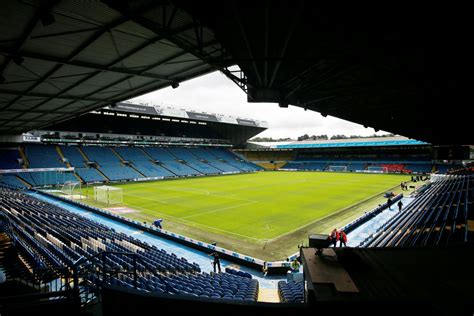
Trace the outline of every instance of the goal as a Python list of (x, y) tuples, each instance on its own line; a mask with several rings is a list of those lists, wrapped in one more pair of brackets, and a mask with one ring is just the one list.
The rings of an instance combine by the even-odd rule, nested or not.
[(118, 204), (122, 203), (122, 189), (120, 188), (113, 187), (103, 185), (105, 186), (98, 186), (94, 187), (94, 200), (109, 205)]
[(64, 194), (65, 197), (72, 199), (80, 199), (82, 198), (81, 189), (81, 183), (78, 181), (66, 181), (62, 186), (60, 191)]
[(370, 166), (367, 168), (367, 172), (372, 173), (386, 173), (388, 172), (388, 168), (387, 167), (377, 166)]
[(328, 169), (329, 171), (333, 171), (346, 172), (347, 170), (347, 166), (340, 166), (334, 165), (330, 165)]

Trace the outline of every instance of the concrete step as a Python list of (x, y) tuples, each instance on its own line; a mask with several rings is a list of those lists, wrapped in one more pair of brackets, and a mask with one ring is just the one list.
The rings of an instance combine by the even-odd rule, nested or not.
[(278, 289), (264, 289), (260, 288), (259, 291), (258, 300), (259, 302), (276, 303), (280, 303), (280, 297), (279, 299)]

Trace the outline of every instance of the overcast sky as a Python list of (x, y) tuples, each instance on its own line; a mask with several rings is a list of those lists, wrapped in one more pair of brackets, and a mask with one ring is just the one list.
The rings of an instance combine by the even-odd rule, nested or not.
[[(237, 117), (254, 119), (268, 122), (269, 128), (257, 136), (264, 137), (283, 138), (288, 137), (295, 138), (304, 134), (313, 135), (325, 134), (330, 136), (337, 134), (369, 136), (375, 133), (374, 129), (364, 127), (360, 125), (329, 116), (323, 118), (320, 113), (312, 111), (305, 111), (301, 108), (293, 106), (286, 108), (281, 108), (275, 103), (248, 103), (244, 92), (235, 84), (219, 71), (181, 83), (177, 89), (167, 88), (153, 92), (131, 100), (133, 102), (144, 102), (159, 105), (164, 105), (180, 109), (203, 111), (209, 113), (225, 114)], [(380, 131), (376, 134), (386, 134), (386, 132)]]

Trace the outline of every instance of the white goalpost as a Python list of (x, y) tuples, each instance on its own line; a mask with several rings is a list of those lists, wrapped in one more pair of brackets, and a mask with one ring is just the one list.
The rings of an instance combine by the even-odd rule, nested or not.
[(72, 199), (81, 199), (83, 198), (81, 190), (81, 182), (77, 181), (66, 181), (62, 186), (60, 191), (64, 194), (65, 197)]
[(347, 166), (330, 165), (328, 169), (330, 171), (346, 172), (347, 170)]
[(109, 186), (102, 185), (104, 186), (98, 186), (94, 187), (94, 200), (109, 205), (118, 204), (122, 203), (122, 190), (123, 189)]
[(386, 173), (388, 172), (388, 168), (387, 167), (377, 166), (370, 166), (367, 168), (367, 172), (372, 173)]

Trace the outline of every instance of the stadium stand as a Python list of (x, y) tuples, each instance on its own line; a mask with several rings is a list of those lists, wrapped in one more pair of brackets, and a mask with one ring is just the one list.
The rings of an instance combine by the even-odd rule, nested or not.
[(85, 182), (102, 182), (107, 180), (97, 169), (93, 168), (75, 168), (75, 171), (80, 178)]
[[(369, 166), (387, 168), (387, 172), (394, 173), (431, 173), (434, 163), (425, 161), (415, 162), (412, 161), (396, 160), (391, 161), (387, 160), (345, 160), (333, 159), (329, 160), (315, 159), (313, 160), (299, 160), (291, 161), (285, 164), (281, 169), (311, 170), (318, 171), (327, 171), (330, 166), (343, 166), (347, 167), (347, 171), (351, 171), (354, 172), (367, 170)], [(438, 173), (446, 173), (447, 169), (443, 169)]]
[(263, 168), (250, 162), (246, 161), (243, 159), (237, 156), (231, 152), (220, 148), (216, 148), (211, 151), (211, 155), (212, 154), (218, 159), (219, 159), (228, 164), (243, 171), (248, 172), (259, 170), (263, 170)]
[(32, 279), (31, 275), (26, 266), (22, 263), (20, 259), (16, 254), (15, 248), (6, 232), (7, 227), (0, 225), (0, 268), (2, 272), (8, 274), (6, 278), (11, 279), (20, 278), (29, 281)]
[(27, 157), (28, 161), (28, 168), (58, 168), (65, 167), (64, 163), (60, 159), (60, 157), (57, 151), (55, 146), (51, 145), (26, 145), (25, 148), (25, 153)]
[(60, 150), (70, 166), (75, 168), (74, 170), (77, 175), (85, 182), (102, 182), (107, 180), (101, 173), (94, 168), (86, 166), (86, 159), (80, 151), (80, 148), (77, 146), (59, 146)]
[(173, 150), (172, 148), (168, 148), (162, 147), (145, 147), (144, 150), (154, 161), (173, 173), (178, 176), (200, 175), (201, 173), (185, 164), (184, 161), (180, 161), (177, 157), (172, 154)]
[(463, 167), (462, 165), (458, 164), (437, 164), (435, 165), (436, 173), (442, 174), (446, 174), (449, 173), (450, 170), (453, 170), (458, 169)]
[(300, 303), (304, 302), (304, 282), (296, 282), (292, 281), (288, 282), (282, 281), (278, 281), (278, 291), (281, 302), (290, 303)]
[(167, 149), (175, 156), (180, 160), (184, 161), (189, 166), (203, 174), (217, 174), (221, 172), (214, 167), (202, 162), (198, 160), (196, 156), (191, 153), (195, 150), (182, 147), (176, 147)]
[(60, 149), (63, 155), (67, 160), (71, 167), (80, 168), (87, 166), (85, 164), (86, 160), (85, 159), (80, 152), (78, 146), (59, 146)]
[[(81, 180), (85, 183), (92, 183), (108, 181), (119, 181), (148, 178), (168, 178), (180, 176), (213, 175), (225, 173), (248, 172), (260, 170), (263, 168), (248, 162), (226, 150), (218, 148), (158, 147), (142, 147), (120, 146), (107, 147), (97, 146), (27, 145), (24, 152), (29, 162), (28, 167), (33, 169), (42, 168), (59, 168), (74, 167), (74, 173), (64, 173), (55, 171), (41, 172), (24, 172), (16, 175), (32, 186), (43, 186), (60, 185), (67, 181), (76, 181)], [(1, 149), (2, 160), (1, 169), (13, 168), (20, 168), (18, 161), (21, 156), (19, 149)], [(4, 183), (18, 182), (11, 177), (5, 178)]]
[(463, 160), (468, 160), (468, 154), (469, 150), (467, 146), (453, 147), (442, 147), (409, 139), (401, 136), (369, 138), (357, 138), (341, 140), (293, 141), (286, 144), (272, 143), (264, 143), (259, 147), (255, 148), (237, 149), (236, 152), (241, 153), (245, 158), (270, 170), (275, 169), (275, 163), (282, 161), (286, 163), (277, 169), (290, 170), (369, 172), (377, 172), (376, 168), (380, 168), (378, 172), (401, 173), (433, 173), (446, 174), (449, 169), (455, 169), (461, 167)]
[(240, 169), (237, 168), (226, 163), (225, 163), (217, 158), (213, 155), (210, 153), (214, 150), (212, 149), (200, 148), (194, 148), (192, 151), (194, 155), (195, 155), (199, 158), (198, 159), (202, 160), (208, 164), (223, 172), (240, 172)]
[[(156, 135), (165, 144), (174, 144), (165, 137), (215, 139), (217, 144), (240, 146), (264, 129), (255, 120), (234, 120), (207, 113), (195, 113), (187, 110), (163, 112), (161, 107), (132, 107), (120, 102), (170, 86), (175, 89), (184, 81), (219, 70), (245, 92), (248, 102), (272, 102), (285, 109), (290, 105), (356, 122), (368, 128), (402, 134), (440, 147), (446, 144), (473, 144), (472, 134), (466, 131), (472, 120), (468, 114), (469, 89), (462, 89), (471, 57), (467, 50), (471, 9), (458, 4), (393, 6), (388, 10), (358, 3), (332, 6), (310, 1), (299, 2), (283, 1), (274, 6), (268, 2), (252, 5), (247, 1), (219, 2), (109, 0), (105, 1), (1, 1), (2, 37), (0, 76), (1, 116), (0, 133), (6, 142), (35, 143), (43, 137), (34, 129), (43, 129), (59, 139), (61, 131), (88, 132), (99, 140), (103, 133), (127, 134), (141, 143)], [(339, 248), (315, 259), (314, 250), (308, 250), (308, 260), (326, 260), (328, 270), (320, 270), (326, 282), (307, 280), (305, 288), (316, 293), (305, 309), (253, 304), (230, 304), (205, 300), (154, 296), (138, 297), (143, 292), (202, 295), (197, 285), (210, 283), (214, 288), (208, 297), (222, 297), (229, 288), (229, 297), (252, 300), (254, 281), (235, 279), (229, 275), (207, 275), (196, 272), (159, 272), (159, 276), (143, 272), (143, 261), (159, 264), (163, 256), (144, 258), (157, 252), (144, 244), (56, 209), (6, 188), (0, 195), (3, 210), (0, 214), (8, 217), (8, 225), (1, 225), (28, 259), (39, 268), (64, 267), (81, 253), (87, 256), (101, 248), (132, 252), (136, 258), (140, 248), (146, 251), (140, 255), (139, 276), (107, 279), (96, 273), (81, 279), (101, 282), (101, 300), (80, 313), (105, 315), (167, 313), (179, 314), (184, 310), (211, 315), (286, 315), (295, 313), (382, 314), (388, 315), (411, 314), (473, 314), (472, 247), (385, 247), (381, 249)], [(472, 204), (471, 179), (451, 178), (441, 180), (426, 191), (432, 196), (420, 195), (419, 212), (401, 214), (388, 224), (401, 229), (389, 233), (398, 239), (389, 242), (419, 245), (417, 238), (430, 244), (438, 233), (453, 239), (464, 229), (461, 217), (464, 194)], [(109, 173), (111, 180), (126, 180), (146, 173), (120, 159), (97, 161), (97, 165), (86, 172)], [(425, 159), (411, 168), (403, 159), (387, 162), (368, 157), (357, 164), (346, 163), (347, 170), (366, 169), (364, 163), (401, 164), (414, 172), (432, 171), (434, 159)], [(60, 162), (60, 152), (37, 153), (25, 150), (28, 160), (20, 146), (19, 151), (25, 167), (33, 167), (44, 156), (56, 157), (41, 167)], [(56, 299), (42, 298), (42, 302), (23, 315), (76, 315), (79, 308), (63, 308), (61, 312), (41, 310), (41, 306)], [(231, 155), (216, 154), (215, 159), (242, 171), (252, 171), (254, 166)], [(112, 252), (104, 263), (128, 269), (133, 263)], [(192, 175), (195, 168), (174, 158), (168, 162), (183, 176)], [(142, 290), (107, 294), (107, 283)], [(334, 274), (336, 283), (327, 282), (333, 268), (344, 269), (346, 274)], [(239, 285), (243, 282), (244, 293), (233, 291), (229, 283)], [(0, 296), (0, 315), (8, 315), (5, 311), (4, 298)], [(171, 170), (158, 156), (153, 162)], [(343, 291), (354, 282), (357, 291)], [(355, 146), (354, 140), (340, 140), (345, 143)], [(438, 172), (449, 171), (447, 166), (440, 166)], [(35, 175), (25, 174), (33, 183)], [(442, 218), (450, 224), (442, 228)], [(62, 228), (62, 234), (56, 233), (56, 226)], [(432, 147), (417, 141), (417, 146)], [(437, 161), (446, 158), (433, 154)], [(116, 150), (108, 148), (109, 154), (114, 155)], [(407, 302), (419, 304), (411, 308)]]
[(294, 157), (293, 152), (285, 150), (270, 150), (265, 150), (244, 151), (245, 158), (252, 161), (289, 161), (294, 160)]
[(472, 207), (473, 196), (473, 176), (443, 176), (438, 180), (433, 182), (431, 186), (417, 197), (409, 206), (382, 226), (374, 236), (363, 243), (363, 247), (395, 247), (418, 246), (437, 246), (455, 243), (468, 242), (468, 217), (469, 211)]
[(307, 162), (302, 163), (298, 162), (288, 162), (288, 163), (284, 165), (281, 169), (286, 170), (284, 169), (304, 170), (325, 171), (328, 165), (326, 162), (313, 162), (315, 163)]
[(4, 174), (6, 175), (0, 175), (0, 185), (5, 186), (9, 188), (16, 189), (20, 189), (27, 188), (27, 185), (18, 178), (17, 176), (9, 174)]
[(78, 180), (72, 172), (47, 171), (45, 172), (23, 172), (18, 174), (18, 176), (28, 183), (33, 186), (44, 186), (59, 185), (63, 184), (68, 181), (76, 181)]
[(18, 162), (20, 158), (19, 154), (18, 149), (4, 148), (5, 149), (0, 149), (0, 169), (17, 169), (21, 168), (21, 167)]
[(263, 168), (266, 170), (278, 170), (282, 167), (287, 163), (286, 161), (280, 162), (270, 162), (254, 161), (254, 163)]
[(146, 177), (171, 177), (175, 176), (173, 173), (159, 165), (152, 162), (151, 158), (144, 153), (140, 148), (132, 147), (127, 147), (123, 146), (121, 147), (115, 147), (115, 151), (121, 156), (123, 160), (131, 162), (132, 165), (135, 169)]
[(114, 150), (110, 147), (85, 146), (81, 148), (87, 157), (89, 162), (94, 162), (98, 165), (98, 169), (109, 179), (113, 181), (126, 180), (136, 179), (143, 177), (143, 176), (133, 169), (127, 166), (123, 165), (119, 158), (113, 151)]
[(242, 276), (238, 276), (228, 273), (211, 274), (203, 273), (202, 274), (172, 275), (166, 279), (177, 294), (184, 294), (206, 298), (227, 299), (245, 301), (256, 301), (258, 293), (258, 282), (254, 280)]
[(235, 269), (228, 267), (226, 267), (225, 271), (230, 274), (236, 275), (247, 278), (252, 279), (252, 275), (246, 272)]
[[(227, 273), (215, 274), (200, 273), (201, 269), (196, 263), (190, 263), (184, 259), (122, 233), (118, 233), (106, 226), (69, 212), (59, 207), (39, 200), (23, 193), (6, 188), (0, 188), (1, 227), (9, 227), (7, 233), (21, 251), (27, 254), (29, 264), (34, 267), (51, 269), (52, 273), (65, 267), (73, 268), (80, 258), (94, 257), (103, 252), (104, 263), (111, 266), (117, 271), (130, 271), (137, 269), (141, 274), (135, 279), (125, 275), (121, 278), (112, 277), (107, 280), (109, 284), (131, 288), (139, 287), (140, 291), (237, 300), (256, 301), (258, 293), (258, 282), (245, 276)], [(126, 254), (135, 253), (140, 260), (135, 262), (120, 253)], [(89, 282), (105, 281), (91, 273)], [(156, 273), (145, 273), (152, 266)]]
[(433, 164), (430, 162), (410, 162), (405, 165), (405, 169), (410, 171), (413, 173), (427, 173), (431, 172), (433, 168)]
[[(366, 167), (378, 167), (390, 173), (404, 173), (409, 171), (407, 170), (406, 170), (403, 164), (392, 163), (388, 164), (384, 163), (377, 164), (373, 163), (375, 164), (370, 164)], [(361, 170), (363, 169), (358, 169)]]
[[(246, 150), (236, 150), (236, 153), (240, 154), (246, 159), (259, 166), (264, 168), (266, 170), (277, 170), (284, 166), (288, 161), (292, 161), (294, 159), (293, 152), (286, 150), (276, 150), (272, 149), (258, 148), (252, 151), (250, 148)], [(250, 147), (255, 143), (249, 143), (249, 147)]]
[[(341, 164), (346, 166), (348, 171), (350, 171), (354, 172), (360, 170), (365, 170), (367, 166), (367, 164), (365, 161), (351, 160)], [(334, 163), (330, 163), (329, 165), (334, 165)]]

